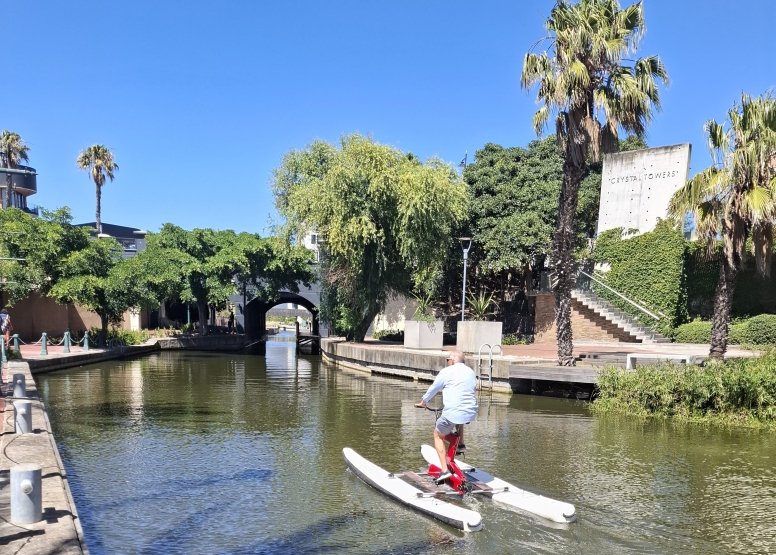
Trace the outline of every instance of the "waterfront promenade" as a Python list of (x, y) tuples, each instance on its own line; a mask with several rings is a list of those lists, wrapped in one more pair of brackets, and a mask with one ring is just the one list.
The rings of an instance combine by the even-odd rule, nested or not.
[[(480, 357), (470, 353), (466, 355), (466, 363), (477, 372), (490, 373), (494, 390), (506, 393), (531, 393), (534, 381), (574, 384), (588, 390), (597, 382), (599, 369), (608, 364), (624, 366), (628, 354), (640, 354), (669, 358), (679, 356), (693, 356), (698, 363), (708, 356), (708, 344), (653, 344), (598, 342), (581, 342), (575, 345), (574, 354), (578, 361), (575, 367), (561, 367), (557, 365), (557, 353), (555, 344), (536, 344), (503, 346), (503, 355), (495, 354), (491, 371), (487, 352)], [(405, 349), (401, 343), (370, 340), (360, 343), (350, 343), (341, 338), (322, 339), (321, 350), (325, 359), (360, 371), (430, 382), (443, 366), (447, 351), (454, 350), (454, 346), (446, 346), (441, 350), (423, 350)], [(758, 353), (733, 346), (727, 353), (727, 358), (750, 357)]]

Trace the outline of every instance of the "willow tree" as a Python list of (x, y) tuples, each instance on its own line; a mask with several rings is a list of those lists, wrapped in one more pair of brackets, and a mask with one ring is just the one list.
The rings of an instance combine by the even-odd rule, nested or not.
[[(19, 134), (4, 129), (0, 135), (0, 161), (5, 168), (12, 169), (16, 169), (21, 161), (28, 161), (28, 156), (29, 148), (22, 139)], [(6, 172), (5, 207), (11, 207), (13, 187), (12, 172)]]
[(82, 151), (79, 155), (77, 161), (78, 167), (83, 170), (89, 170), (89, 174), (96, 187), (96, 226), (97, 234), (101, 234), (101, 189), (108, 177), (112, 182), (114, 178), (114, 172), (120, 168), (115, 162), (113, 153), (108, 148), (103, 145), (95, 144)]
[(540, 53), (529, 52), (525, 56), (520, 85), (528, 90), (538, 84), (537, 102), (541, 105), (533, 118), (533, 126), (540, 135), (553, 117), (557, 140), (563, 152), (564, 163), (557, 218), (551, 248), (551, 264), (554, 269), (554, 286), (559, 365), (573, 365), (570, 292), (575, 283), (573, 251), (575, 246), (574, 216), (577, 208), (579, 188), (589, 161), (598, 161), (602, 154), (618, 150), (618, 135), (621, 130), (642, 138), (655, 112), (660, 109), (659, 83), (667, 84), (669, 75), (658, 56), (637, 59), (628, 66), (628, 57), (636, 51), (645, 30), (643, 7), (640, 2), (621, 10), (618, 0), (582, 0), (577, 3), (559, 0), (554, 7), (545, 25), (549, 35), (537, 44), (548, 40), (548, 49)]
[(730, 315), (738, 272), (745, 260), (747, 240), (751, 237), (758, 275), (766, 276), (770, 274), (773, 239), (773, 219), (776, 214), (776, 101), (770, 93), (757, 98), (744, 94), (741, 99), (728, 113), (729, 127), (710, 119), (704, 127), (713, 164), (697, 174), (675, 193), (669, 205), (669, 214), (682, 221), (687, 213), (692, 213), (697, 234), (707, 242), (709, 256), (717, 255), (718, 237), (722, 239), (718, 282), (715, 288), (710, 350), (710, 357), (722, 358), (727, 348)]
[(454, 226), (464, 218), (466, 210), (466, 193), (464, 184), (451, 166), (434, 157), (423, 164), (415, 156), (355, 134), (342, 137), (339, 146), (318, 140), (304, 150), (289, 152), (274, 173), (273, 188), (279, 213), (285, 217), (291, 233), (300, 235), (312, 230), (325, 240), (320, 246), (322, 256), (321, 273), (323, 288), (322, 316), (350, 338), (361, 342), (375, 317), (384, 307), (390, 295), (428, 291), (439, 276), (448, 252)]

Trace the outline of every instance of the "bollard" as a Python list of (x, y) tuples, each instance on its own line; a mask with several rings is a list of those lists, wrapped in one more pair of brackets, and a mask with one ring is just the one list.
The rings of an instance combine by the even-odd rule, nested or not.
[(39, 354), (44, 355), (48, 355), (47, 346), (47, 333), (43, 332), (41, 340), (42, 346), (41, 353)]
[(26, 389), (26, 379), (24, 374), (18, 373), (13, 375), (13, 397), (18, 398), (27, 398)]
[(89, 335), (88, 331), (85, 331), (84, 335), (83, 344), (83, 350), (88, 352), (89, 348)]
[(14, 334), (12, 337), (13, 341), (14, 349), (15, 352), (19, 353), (20, 351), (19, 341), (20, 341), (18, 334)]
[(6, 349), (4, 339), (5, 338), (0, 336), (0, 352), (2, 353), (0, 356), (0, 362), (5, 363), (7, 362)]
[(35, 464), (22, 464), (10, 468), (11, 500), (11, 522), (15, 524), (31, 524), (42, 520), (42, 490), (41, 467)]
[(32, 426), (31, 401), (27, 400), (18, 400), (13, 402), (15, 413), (15, 432), (18, 434), (24, 434), (33, 433)]
[(64, 336), (64, 346), (63, 353), (70, 353), (70, 333), (69, 331), (65, 331)]

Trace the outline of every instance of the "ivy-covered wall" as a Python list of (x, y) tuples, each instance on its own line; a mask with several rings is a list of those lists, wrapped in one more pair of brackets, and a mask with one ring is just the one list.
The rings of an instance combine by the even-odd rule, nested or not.
[[(699, 241), (687, 242), (686, 270), (688, 283), (688, 311), (691, 318), (710, 319), (713, 312), (713, 297), (719, 275), (719, 254), (722, 246), (718, 247), (717, 254), (711, 258), (707, 257), (705, 244)], [(732, 317), (741, 318), (765, 313), (776, 314), (776, 256), (772, 260), (771, 277), (763, 278), (756, 274), (754, 256), (748, 256), (745, 266), (738, 274), (732, 308)]]
[(593, 258), (594, 262), (607, 263), (610, 268), (604, 275), (603, 281), (612, 288), (656, 314), (666, 315), (657, 322), (633, 306), (597, 284), (592, 285), (594, 291), (628, 313), (663, 333), (668, 334), (678, 325), (688, 321), (686, 274), (684, 264), (686, 245), (681, 230), (675, 229), (666, 221), (661, 221), (653, 231), (629, 238), (623, 238), (624, 230), (620, 228), (603, 232), (597, 237)]

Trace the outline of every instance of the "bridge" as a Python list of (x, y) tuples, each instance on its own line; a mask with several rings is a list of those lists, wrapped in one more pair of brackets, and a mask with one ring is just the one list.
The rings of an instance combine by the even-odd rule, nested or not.
[[(314, 283), (309, 287), (305, 287), (300, 284), (299, 293), (295, 293), (285, 290), (281, 291), (278, 299), (268, 302), (257, 299), (250, 299), (248, 295), (238, 294), (230, 296), (230, 301), (236, 306), (235, 317), (235, 324), (239, 333), (245, 333), (249, 340), (255, 340), (262, 339), (266, 334), (266, 315), (268, 310), (281, 304), (292, 303), (304, 308), (312, 314), (312, 325), (311, 334), (315, 336), (320, 335), (321, 327), (319, 321), (319, 310), (321, 291), (320, 284)], [(327, 335), (326, 328), (323, 335)]]

